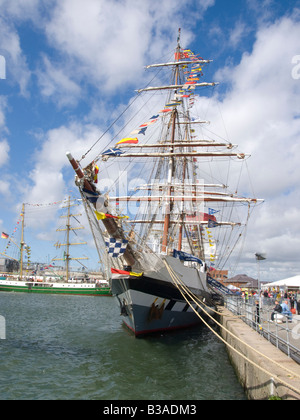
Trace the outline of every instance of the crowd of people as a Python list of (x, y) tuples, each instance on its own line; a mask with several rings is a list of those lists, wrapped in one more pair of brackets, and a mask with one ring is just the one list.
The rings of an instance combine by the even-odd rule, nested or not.
[(289, 305), (288, 300), (283, 301), (281, 304), (276, 300), (275, 303), (275, 307), (274, 305), (273, 311), (271, 315), (271, 321), (274, 321), (275, 317), (275, 315), (279, 314), (284, 315), (287, 317), (288, 321), (292, 321), (292, 312), (290, 309)]
[(271, 298), (275, 299), (280, 305), (284, 304), (288, 305), (289, 309), (296, 313), (300, 316), (300, 290), (298, 291), (293, 292), (285, 291), (270, 291), (266, 290), (262, 292), (262, 294), (264, 301), (266, 301)]
[(278, 301), (280, 304), (286, 301), (290, 309), (294, 309), (299, 316), (300, 314), (300, 290), (292, 292), (280, 290), (267, 290), (267, 289), (260, 292), (256, 290), (250, 290), (252, 291), (245, 290), (241, 292), (241, 296), (247, 301), (251, 298), (257, 299), (261, 298), (261, 302), (266, 305), (274, 303), (274, 301)]
[(249, 291), (245, 290), (241, 293), (246, 303), (250, 298), (254, 298), (258, 303), (260, 299), (261, 305), (270, 305), (274, 304), (273, 311), (271, 315), (271, 320), (274, 321), (275, 315), (278, 314), (285, 315), (290, 322), (292, 319), (292, 315), (296, 314), (300, 315), (300, 290), (296, 291), (284, 291), (279, 289), (275, 290), (261, 290), (260, 294), (257, 290)]

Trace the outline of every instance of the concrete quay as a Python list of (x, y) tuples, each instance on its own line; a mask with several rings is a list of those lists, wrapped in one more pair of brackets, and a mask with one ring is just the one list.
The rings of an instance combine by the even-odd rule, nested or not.
[(220, 313), (221, 335), (227, 344), (227, 351), (232, 364), (249, 400), (266, 400), (276, 397), (283, 400), (300, 400), (300, 365), (294, 361), (249, 326), (226, 308), (222, 306), (217, 309)]

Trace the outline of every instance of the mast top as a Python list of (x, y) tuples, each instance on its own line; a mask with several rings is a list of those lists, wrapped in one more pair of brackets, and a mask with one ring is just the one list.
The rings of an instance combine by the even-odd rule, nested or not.
[(175, 61), (179, 61), (181, 56), (180, 51), (180, 42), (181, 28), (178, 29), (177, 46), (175, 54)]
[(180, 48), (180, 40), (181, 32), (181, 28), (179, 28), (178, 31), (177, 43), (177, 47)]

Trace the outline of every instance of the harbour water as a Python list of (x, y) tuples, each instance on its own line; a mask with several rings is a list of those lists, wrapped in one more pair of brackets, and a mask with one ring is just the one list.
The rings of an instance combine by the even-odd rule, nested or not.
[(0, 400), (145, 400), (154, 402), (160, 400), (246, 400), (245, 394), (237, 379), (228, 359), (224, 345), (204, 325), (185, 331), (139, 339), (135, 339), (122, 325), (122, 319), (113, 297), (99, 297), (43, 295), (2, 292), (0, 296), (0, 316), (4, 317), (6, 322), (6, 339), (0, 340)]

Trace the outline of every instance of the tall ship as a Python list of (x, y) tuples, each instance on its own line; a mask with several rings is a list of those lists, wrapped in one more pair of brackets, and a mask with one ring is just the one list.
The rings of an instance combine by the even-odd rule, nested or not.
[[(226, 182), (219, 181), (223, 171), (227, 180), (226, 161), (241, 162), (248, 156), (237, 150), (237, 146), (227, 141), (212, 138), (203, 134), (209, 121), (193, 118), (193, 108), (202, 89), (213, 87), (217, 83), (201, 81), (204, 69), (211, 62), (180, 46), (180, 30), (173, 58), (167, 62), (149, 65), (145, 68), (152, 73), (151, 77), (164, 82), (156, 86), (147, 86), (137, 91), (137, 96), (128, 108), (130, 123), (126, 122), (121, 130), (119, 120), (110, 144), (95, 153), (95, 157), (85, 166), (81, 160), (96, 147), (98, 142), (78, 161), (69, 151), (67, 156), (75, 172), (75, 183), (81, 193), (99, 255), (104, 259), (110, 279), (113, 294), (117, 298), (124, 323), (136, 336), (188, 327), (201, 323), (203, 315), (212, 311), (215, 305), (216, 283), (210, 276), (211, 272), (223, 266), (231, 255), (233, 247), (239, 242), (252, 209), (260, 200), (239, 196), (235, 190), (231, 191)], [(117, 171), (116, 185), (120, 179), (127, 179), (128, 186), (123, 194), (119, 187), (114, 194), (101, 188), (101, 179), (107, 174), (112, 181)], [(233, 209), (235, 205), (245, 211), (245, 221), (239, 215), (236, 221)], [(220, 164), (213, 170), (213, 165), (219, 160)], [(134, 115), (131, 108), (137, 108), (138, 112)]]
[[(111, 289), (108, 281), (104, 274), (99, 272), (94, 274), (96, 276), (91, 279), (89, 275), (72, 275), (70, 264), (74, 259), (81, 264), (81, 260), (89, 259), (86, 257), (79, 256), (73, 257), (70, 254), (70, 250), (73, 245), (85, 245), (87, 242), (71, 242), (71, 233), (84, 228), (80, 225), (75, 227), (71, 223), (71, 219), (79, 221), (76, 217), (81, 214), (72, 214), (71, 208), (75, 203), (69, 197), (62, 208), (67, 210), (67, 214), (60, 217), (67, 219), (66, 220), (65, 226), (56, 230), (60, 232), (64, 232), (65, 243), (60, 242), (56, 242), (55, 248), (64, 251), (61, 258), (56, 257), (52, 259), (52, 264), (43, 265), (43, 271), (38, 273), (36, 269), (33, 273), (29, 268), (30, 264), (30, 247), (25, 243), (24, 236), (25, 214), (25, 204), (22, 205), (22, 210), (18, 224), (21, 224), (21, 238), (19, 246), (13, 237), (2, 232), (2, 238), (8, 240), (8, 245), (13, 244), (17, 246), (20, 251), (18, 260), (13, 258), (19, 267), (19, 271), (13, 275), (13, 273), (0, 275), (0, 291), (11, 292), (26, 292), (31, 293), (54, 294), (93, 295), (94, 296), (111, 295)], [(53, 261), (61, 261), (66, 268), (58, 272), (53, 270), (54, 265)], [(2, 255), (10, 259), (13, 259), (3, 251)], [(24, 262), (24, 254), (28, 261)]]

